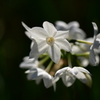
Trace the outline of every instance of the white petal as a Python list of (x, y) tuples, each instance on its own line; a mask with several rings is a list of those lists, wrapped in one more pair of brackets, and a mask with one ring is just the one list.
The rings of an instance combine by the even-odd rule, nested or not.
[(76, 78), (73, 76), (71, 76), (63, 75), (62, 78), (64, 85), (67, 87), (71, 86), (75, 81)]
[(98, 28), (95, 22), (92, 22), (92, 23), (94, 30), (94, 36), (96, 36), (98, 32)]
[(94, 41), (93, 48), (94, 48), (98, 49), (100, 46), (100, 39), (98, 38)]
[(25, 33), (28, 38), (32, 39), (32, 34), (30, 32), (26, 31)]
[(90, 53), (89, 60), (91, 65), (96, 66), (97, 64), (94, 52), (92, 45), (90, 48)]
[(56, 39), (55, 41), (55, 45), (56, 43), (58, 45), (60, 49), (64, 49), (64, 50), (69, 52), (70, 50), (71, 52), (71, 46), (69, 42), (65, 39)]
[(36, 58), (29, 59), (29, 56), (25, 56), (23, 59), (23, 61), (27, 62), (28, 61), (32, 61)]
[(39, 54), (38, 46), (36, 41), (34, 41), (34, 43), (30, 53), (29, 56), (31, 58), (37, 57)]
[(81, 72), (85, 73), (90, 74), (90, 72), (84, 68), (80, 67), (73, 67), (76, 68)]
[[(48, 35), (44, 29), (40, 27), (37, 27), (29, 28), (26, 24), (22, 22), (22, 24), (26, 30), (31, 34), (27, 36), (30, 36), (35, 39), (39, 38), (43, 38), (48, 36)], [(27, 33), (26, 32), (26, 34), (27, 34)]]
[(68, 26), (65, 22), (61, 21), (56, 21), (55, 25), (56, 23), (56, 27), (59, 31), (59, 29), (62, 30), (68, 30)]
[(36, 67), (38, 66), (34, 66), (33, 63), (21, 63), (20, 66), (20, 68), (24, 68), (27, 69), (32, 67)]
[(39, 41), (38, 46), (39, 54), (43, 54), (43, 53), (47, 52), (49, 46), (46, 42), (45, 40), (40, 42)]
[(70, 70), (70, 67), (65, 67), (61, 69), (60, 69), (55, 73), (55, 77), (59, 77), (63, 75), (65, 71), (66, 72), (69, 68)]
[(87, 80), (87, 84), (86, 85), (90, 87), (92, 86), (92, 79), (90, 75), (89, 74), (85, 74)]
[(87, 82), (86, 76), (81, 72), (77, 72), (79, 73), (76, 75), (76, 79), (77, 78), (82, 82), (86, 84)]
[(77, 21), (73, 21), (68, 23), (69, 28), (78, 27), (79, 27), (79, 23)]
[(39, 27), (35, 27), (31, 28), (31, 30), (32, 34), (33, 32), (32, 36), (40, 39), (41, 38), (42, 39), (46, 39), (44, 38), (48, 37), (48, 34), (43, 28)]
[(37, 72), (33, 72), (35, 73), (30, 73), (27, 75), (27, 79), (30, 80), (38, 80), (42, 79), (42, 76), (37, 77), (39, 76), (37, 76)]
[(37, 58), (35, 58), (29, 59), (29, 56), (27, 56), (23, 58), (23, 62), (20, 64), (20, 68), (25, 68), (25, 69), (33, 67), (37, 67), (38, 65), (38, 63)]
[(28, 79), (33, 80), (39, 79), (43, 77), (43, 75), (45, 72), (45, 71), (39, 68), (33, 68), (28, 70), (24, 73), (29, 73), (29, 75), (27, 77)]
[(82, 30), (78, 28), (74, 28), (70, 30), (69, 33), (69, 39), (84, 39), (86, 36), (85, 32)]
[(43, 76), (43, 79), (45, 87), (48, 88), (53, 85), (52, 82), (52, 78), (53, 80), (52, 76), (47, 73), (46, 72)]
[(57, 31), (57, 32), (54, 37), (56, 39), (63, 38), (64, 39), (65, 37), (66, 39), (69, 33), (69, 31)]
[(57, 31), (53, 24), (49, 22), (45, 21), (43, 24), (44, 29), (48, 34), (49, 36), (53, 37), (56, 31)]
[(56, 63), (58, 63), (60, 59), (61, 54), (60, 49), (56, 44), (49, 46), (48, 51), (48, 53), (51, 59)]
[(71, 70), (71, 72), (74, 76), (78, 74), (77, 73), (80, 71), (76, 68), (78, 67), (73, 67)]
[(97, 36), (97, 38), (99, 38), (100, 40), (100, 32)]

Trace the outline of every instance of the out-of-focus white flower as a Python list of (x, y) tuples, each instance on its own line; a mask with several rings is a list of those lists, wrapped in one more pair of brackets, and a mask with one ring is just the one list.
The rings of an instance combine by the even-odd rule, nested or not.
[(93, 45), (91, 45), (90, 50), (90, 54), (89, 59), (91, 64), (95, 66), (98, 64), (98, 60), (96, 60), (96, 57), (95, 54), (96, 56), (95, 52), (96, 54), (95, 49), (98, 49), (100, 46), (100, 34), (97, 35), (98, 31), (98, 27), (97, 27), (96, 23), (92, 22), (94, 30), (94, 38)]
[(39, 61), (35, 58), (33, 58), (29, 59), (29, 56), (27, 56), (23, 58), (23, 62), (20, 64), (20, 68), (29, 69), (24, 73), (27, 73), (27, 79), (30, 80), (35, 80), (38, 85), (41, 81), (43, 79), (44, 84), (46, 88), (48, 88), (53, 85), (54, 87), (54, 91), (56, 88), (55, 84), (52, 83), (53, 77), (48, 73), (44, 70), (44, 66), (40, 65), (42, 66), (39, 66)]
[(44, 70), (40, 68), (32, 68), (28, 70), (24, 73), (28, 73), (27, 79), (28, 78), (30, 80), (32, 80), (43, 79), (44, 85), (47, 89), (48, 88), (52, 86), (53, 85), (55, 90), (55, 83), (53, 84), (53, 77)]
[(86, 36), (85, 32), (81, 29), (79, 27), (79, 23), (77, 21), (73, 21), (69, 23), (68, 24), (62, 21), (58, 21), (55, 23), (58, 30), (69, 30), (69, 33), (66, 38), (69, 39), (84, 39)]
[(23, 62), (19, 65), (21, 69), (22, 68), (25, 69), (31, 68), (38, 67), (38, 62), (36, 58), (33, 58), (29, 59), (29, 56), (27, 56), (23, 58)]
[[(22, 68), (25, 69), (38, 68), (39, 62), (37, 59), (38, 58), (31, 58), (30, 60), (29, 56), (27, 56), (23, 58), (23, 62), (19, 65), (21, 69)], [(36, 83), (39, 84), (41, 81), (41, 79), (36, 79)], [(30, 72), (27, 76), (29, 80), (29, 76), (31, 79), (31, 73)], [(40, 68), (43, 69), (44, 69), (44, 66), (41, 65)]]
[(69, 87), (70, 86), (75, 82), (76, 78), (78, 79), (85, 84), (89, 85), (90, 87), (92, 82), (91, 78), (87, 78), (86, 75), (87, 73), (89, 77), (91, 77), (90, 74), (90, 72), (84, 68), (80, 67), (75, 67), (71, 68), (69, 67), (65, 67), (59, 70), (55, 73), (54, 82), (58, 81), (60, 77), (61, 79), (62, 77), (62, 80), (65, 85), (65, 86)]
[(36, 45), (31, 47), (33, 48), (32, 49), (30, 53), (30, 58), (32, 58), (37, 55), (37, 49), (34, 47), (38, 47), (39, 54), (43, 54), (43, 53), (47, 52), (52, 60), (56, 63), (58, 63), (60, 59), (60, 55), (61, 55), (60, 49), (62, 49), (69, 52), (70, 50), (71, 52), (71, 48), (70, 44), (66, 39), (66, 37), (68, 33), (68, 31), (57, 31), (53, 24), (50, 23), (46, 21), (43, 23), (43, 28), (39, 27), (36, 27), (30, 28), (27, 26), (22, 22), (22, 24), (29, 33), (32, 33), (28, 36), (32, 38), (31, 39), (33, 38), (36, 42)]

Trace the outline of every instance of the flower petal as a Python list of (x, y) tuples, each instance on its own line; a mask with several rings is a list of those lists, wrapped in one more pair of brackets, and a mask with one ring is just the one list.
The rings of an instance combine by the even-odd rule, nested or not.
[(47, 73), (46, 72), (43, 76), (43, 79), (45, 87), (48, 88), (51, 86), (52, 86), (52, 81), (53, 77)]
[(80, 72), (90, 74), (90, 72), (84, 68), (80, 67), (75, 67), (73, 68), (77, 68)]
[(68, 23), (69, 28), (71, 28), (75, 27), (75, 28), (79, 27), (79, 23), (77, 21), (73, 21)]
[(72, 69), (69, 67), (65, 67), (61, 69), (60, 69), (55, 73), (55, 77), (61, 77), (65, 71), (66, 72), (68, 69)]
[(97, 38), (99, 38), (100, 40), (100, 32), (97, 36)]
[(90, 75), (89, 74), (85, 74), (87, 80), (87, 84), (86, 85), (90, 87), (92, 86), (92, 79)]
[(70, 30), (69, 33), (69, 39), (84, 39), (86, 36), (85, 32), (81, 29), (77, 28), (74, 28)]
[(57, 31), (57, 32), (54, 37), (56, 39), (63, 38), (64, 39), (68, 37), (69, 31)]
[(86, 84), (87, 84), (87, 79), (85, 75), (81, 72), (79, 71), (77, 75), (76, 74), (76, 78), (77, 78), (82, 82)]
[(40, 42), (39, 41), (38, 46), (39, 54), (43, 54), (43, 53), (47, 52), (49, 46), (46, 42), (45, 40)]
[(97, 64), (94, 52), (93, 48), (93, 44), (90, 48), (90, 53), (89, 60), (91, 65), (96, 66)]
[(96, 36), (98, 32), (98, 28), (95, 22), (92, 22), (92, 23), (94, 30), (94, 36)]
[(68, 30), (68, 25), (63, 21), (56, 21), (55, 25), (56, 23), (56, 28), (59, 30)]
[(30, 68), (34, 68), (38, 67), (38, 63), (37, 58), (29, 59), (29, 56), (27, 56), (23, 58), (24, 61), (20, 64), (20, 68), (26, 68), (24, 69)]
[(100, 46), (100, 39), (98, 38), (94, 41), (93, 48), (94, 48), (98, 49)]
[(36, 41), (34, 41), (34, 45), (33, 43), (31, 51), (30, 53), (29, 56), (31, 58), (37, 57), (39, 54), (38, 46)]
[(58, 45), (60, 49), (64, 49), (64, 50), (69, 52), (70, 50), (71, 52), (71, 46), (69, 42), (65, 39), (56, 39), (55, 41), (55, 45), (56, 43)]
[(68, 87), (72, 85), (75, 81), (76, 78), (74, 76), (70, 76), (64, 75), (62, 76), (62, 80), (65, 86)]
[(45, 21), (43, 24), (44, 29), (48, 34), (49, 36), (53, 37), (56, 31), (57, 31), (53, 24), (49, 22)]
[(28, 35), (28, 37), (35, 38), (33, 39), (44, 38), (48, 36), (48, 35), (44, 29), (40, 27), (36, 27), (30, 28), (24, 23), (22, 21), (22, 24), (26, 30), (31, 34), (29, 36), (27, 32), (26, 31), (26, 35)]
[(49, 46), (48, 51), (48, 53), (51, 59), (56, 63), (58, 63), (60, 59), (61, 54), (60, 49), (56, 44)]

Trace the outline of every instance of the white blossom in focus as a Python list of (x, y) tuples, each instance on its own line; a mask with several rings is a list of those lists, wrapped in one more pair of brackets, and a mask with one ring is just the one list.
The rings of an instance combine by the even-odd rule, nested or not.
[(60, 69), (55, 73), (54, 82), (58, 81), (60, 77), (61, 79), (62, 77), (62, 80), (65, 85), (65, 86), (69, 87), (70, 86), (75, 82), (76, 78), (78, 79), (85, 84), (90, 85), (91, 85), (92, 81), (91, 83), (91, 79), (92, 78), (88, 79), (85, 74), (88, 74), (90, 77), (90, 72), (84, 68), (80, 67), (75, 67), (71, 68), (69, 67), (65, 67), (61, 69)]
[[(28, 36), (32, 38), (31, 39), (35, 40), (36, 45), (32, 46), (32, 48), (29, 56), (31, 57), (29, 58), (32, 58), (37, 55), (42, 54), (46, 52), (47, 52), (52, 60), (56, 63), (58, 63), (60, 59), (61, 54), (60, 49), (62, 49), (69, 52), (70, 50), (71, 52), (71, 48), (70, 44), (66, 39), (66, 37), (68, 33), (68, 31), (57, 31), (53, 24), (50, 23), (46, 21), (43, 23), (43, 28), (39, 27), (36, 27), (30, 28), (27, 26), (22, 22), (22, 24), (29, 33), (30, 35)], [(38, 53), (37, 51), (38, 48)]]
[(24, 73), (27, 73), (29, 75), (26, 77), (30, 80), (32, 80), (43, 79), (44, 85), (47, 89), (48, 88), (52, 86), (54, 86), (54, 90), (55, 88), (55, 83), (53, 83), (53, 77), (44, 70), (40, 68), (32, 68), (28, 70)]

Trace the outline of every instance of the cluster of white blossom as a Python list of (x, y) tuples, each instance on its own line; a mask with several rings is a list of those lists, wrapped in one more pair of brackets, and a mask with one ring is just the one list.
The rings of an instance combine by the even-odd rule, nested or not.
[(23, 27), (26, 29), (25, 33), (32, 42), (31, 43), (31, 50), (29, 54), (29, 56), (24, 57), (23, 61), (20, 65), (20, 69), (21, 68), (29, 69), (24, 72), (27, 74), (27, 79), (30, 80), (36, 80), (36, 82), (37, 84), (41, 82), (42, 79), (45, 87), (48, 88), (52, 86), (56, 89), (56, 82), (61, 78), (66, 87), (68, 87), (72, 85), (75, 81), (77, 79), (78, 79), (85, 84), (91, 88), (92, 80), (90, 72), (86, 69), (85, 69), (90, 63), (92, 66), (96, 66), (99, 62), (99, 57), (100, 49), (99, 51), (100, 39), (100, 34), (98, 34), (98, 29), (97, 25), (93, 22), (92, 23), (94, 30), (94, 36), (90, 38), (86, 38), (86, 36), (85, 32), (81, 29), (79, 27), (79, 23), (75, 21), (71, 22), (67, 24), (65, 22), (61, 21), (56, 21), (55, 26), (51, 23), (46, 21), (44, 22), (43, 23), (43, 28), (39, 27), (35, 27), (29, 28), (26, 24), (22, 22)]

